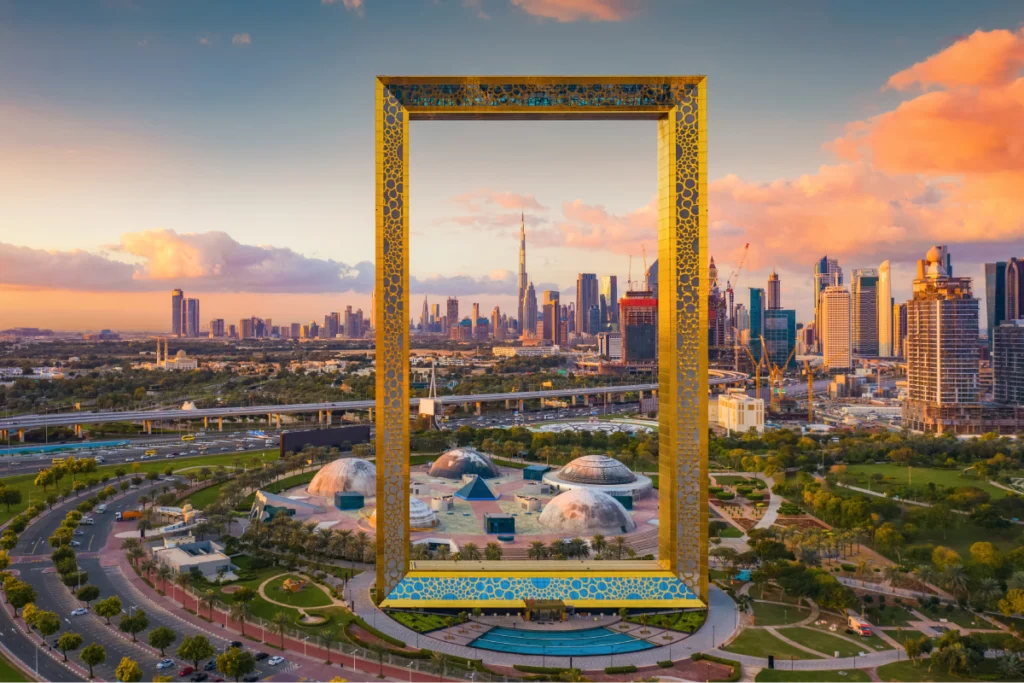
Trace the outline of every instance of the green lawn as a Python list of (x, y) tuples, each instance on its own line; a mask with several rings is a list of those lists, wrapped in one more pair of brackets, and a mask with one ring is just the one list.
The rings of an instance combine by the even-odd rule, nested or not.
[(290, 574), (271, 581), (264, 590), (267, 596), (273, 599), (295, 607), (311, 608), (328, 606), (333, 604), (331, 598), (313, 583), (307, 583), (299, 592), (282, 591), (283, 582), (289, 579), (296, 581), (303, 580), (303, 578), (294, 574)]
[(445, 618), (434, 614), (426, 614), (411, 612), (394, 611), (389, 613), (390, 617), (401, 624), (417, 632), (424, 633), (438, 629), (446, 626)]
[(719, 534), (721, 538), (740, 538), (745, 534), (742, 531), (730, 525), (724, 529)]
[(934, 667), (930, 673), (928, 670), (929, 662), (925, 660), (915, 664), (908, 661), (903, 661), (880, 666), (876, 671), (881, 680), (899, 682), (951, 682), (955, 683), (982, 680), (981, 676), (985, 676), (984, 680), (999, 680), (997, 672), (997, 660), (985, 660), (966, 677), (949, 674)]
[(758, 673), (754, 680), (758, 682), (777, 682), (781, 683), (790, 682), (807, 682), (812, 683), (821, 682), (848, 681), (852, 683), (864, 683), (871, 681), (871, 677), (864, 671), (859, 669), (849, 669), (814, 671), (802, 671), (783, 669), (769, 669), (765, 668)]
[(946, 619), (950, 622), (968, 628), (977, 628), (988, 629), (995, 628), (990, 622), (970, 612), (956, 608), (951, 612), (947, 613), (944, 607), (937, 609), (919, 609), (919, 611), (930, 618), (937, 620)]
[[(231, 466), (239, 458), (244, 466), (248, 466), (254, 457), (264, 462), (278, 460), (279, 450), (269, 450), (218, 455), (196, 456), (170, 459), (157, 458), (131, 463), (102, 465), (98, 466), (96, 472), (77, 476), (98, 479), (107, 474), (112, 477), (110, 483), (116, 487), (117, 483), (115, 469), (124, 468), (128, 473), (125, 478), (130, 478), (133, 473), (133, 466), (138, 465), (137, 475), (143, 476), (150, 471), (161, 473), (168, 467), (173, 467), (176, 473), (186, 468), (208, 467), (212, 470), (220, 465)], [(5, 507), (0, 510), (0, 524), (27, 508), (31, 500), (38, 502), (45, 499), (46, 495), (54, 491), (54, 487), (49, 487), (44, 495), (43, 489), (34, 485), (35, 473), (0, 478), (7, 488), (12, 488), (21, 491), (23, 500), (21, 504), (11, 506), (9, 512)], [(59, 486), (70, 489), (71, 482), (69, 477), (64, 477)], [(98, 487), (81, 493), (80, 497), (87, 497), (95, 493)]]
[[(923, 529), (914, 539), (915, 544), (943, 545), (952, 548), (963, 557), (969, 556), (969, 548), (980, 539), (991, 542), (994, 546), (1002, 552), (1009, 552), (1022, 544), (1022, 531), (1020, 525), (1014, 525), (1006, 529), (985, 529), (971, 522), (966, 518), (956, 514), (955, 525), (939, 529)], [(891, 559), (896, 559), (894, 554)]]
[(870, 481), (872, 491), (884, 490), (896, 485), (906, 485), (909, 481), (916, 486), (925, 486), (930, 483), (951, 488), (966, 486), (974, 486), (985, 491), (994, 499), (1005, 497), (1007, 492), (990, 484), (984, 479), (979, 477), (961, 476), (961, 469), (945, 469), (918, 467), (909, 468), (892, 464), (880, 465), (850, 465), (847, 472), (857, 477), (857, 486), (868, 488), (869, 479), (871, 475), (879, 473), (887, 478), (880, 484)]
[(732, 486), (751, 483), (752, 480), (748, 477), (732, 475), (724, 475), (720, 476), (715, 476), (714, 478), (718, 485), (723, 486)]
[(794, 605), (788, 606), (754, 601), (753, 606), (756, 626), (773, 626), (790, 624), (798, 622), (808, 617), (810, 613), (809, 609), (798, 607)]
[[(646, 622), (648, 626), (673, 630), (689, 633), (693, 633), (703, 625), (706, 619), (706, 611), (693, 611), (691, 612), (684, 612), (648, 615)], [(639, 616), (631, 616), (626, 620), (632, 623), (643, 623)]]
[(778, 630), (781, 634), (794, 641), (802, 644), (824, 654), (827, 657), (833, 657), (837, 650), (840, 657), (850, 657), (857, 656), (860, 651), (868, 651), (867, 647), (860, 646), (821, 630), (803, 627), (791, 627)]
[(764, 629), (749, 629), (743, 631), (736, 639), (722, 649), (731, 653), (762, 657), (773, 655), (778, 659), (813, 659), (820, 658), (783, 642)]
[[(279, 493), (312, 481), (319, 469), (319, 468), (287, 477), (271, 483), (261, 490), (271, 493)], [(250, 510), (255, 499), (255, 491), (246, 496), (236, 509), (246, 511)]]
[(797, 605), (801, 602), (800, 598), (787, 595), (779, 586), (769, 584), (765, 584), (761, 586), (752, 586), (748, 594), (756, 600), (766, 600), (774, 602), (782, 602)]
[(12, 665), (7, 658), (0, 655), (0, 681), (12, 683), (17, 683), (30, 680), (18, 669)]
[(895, 604), (887, 603), (884, 610), (881, 610), (877, 618), (872, 617), (871, 622), (873, 625), (881, 627), (892, 627), (907, 626), (909, 622), (917, 619), (905, 607)]

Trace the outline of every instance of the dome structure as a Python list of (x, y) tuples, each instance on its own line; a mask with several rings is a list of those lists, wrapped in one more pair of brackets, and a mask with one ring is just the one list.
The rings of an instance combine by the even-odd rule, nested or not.
[(567, 482), (579, 484), (604, 485), (615, 485), (628, 484), (637, 480), (636, 476), (621, 462), (606, 455), (585, 455), (572, 461), (560, 470), (558, 474), (561, 479)]
[(340, 458), (329, 463), (318, 472), (308, 486), (307, 491), (310, 495), (332, 498), (336, 492), (358, 492), (367, 497), (372, 497), (376, 495), (376, 478), (375, 465), (365, 460), (357, 458)]
[(484, 480), (499, 477), (501, 473), (489, 456), (472, 448), (463, 447), (450, 450), (441, 455), (433, 464), (428, 472), (430, 476), (455, 480), (460, 480), (466, 475), (477, 475)]
[(637, 526), (625, 508), (613, 497), (598, 490), (586, 488), (575, 488), (558, 495), (545, 506), (538, 519), (541, 525), (554, 531), (578, 534), (588, 534), (604, 530), (614, 530), (621, 533), (632, 532)]
[[(416, 497), (410, 496), (409, 513), (409, 528), (413, 531), (428, 529), (432, 528), (437, 525), (437, 517), (435, 513), (428, 505)], [(377, 525), (377, 510), (375, 509), (371, 514), (369, 518), (369, 523), (372, 528), (376, 529)]]

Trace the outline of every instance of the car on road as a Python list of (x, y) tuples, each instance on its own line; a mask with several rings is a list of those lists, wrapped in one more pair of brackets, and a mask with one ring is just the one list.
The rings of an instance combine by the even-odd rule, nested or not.
[(209, 677), (206, 672), (196, 672), (190, 676), (189, 680), (196, 683), (200, 683), (207, 680)]
[(193, 673), (196, 670), (191, 666), (183, 666), (178, 670), (177, 675), (181, 677), (187, 676)]
[(73, 531), (73, 535), (78, 536), (86, 535), (85, 534), (85, 532), (79, 529), (77, 529)]
[(268, 661), (269, 666), (276, 666), (281, 664), (285, 662), (285, 658), (281, 656), (272, 656)]
[(165, 658), (160, 661), (156, 666), (157, 669), (160, 670), (173, 667), (175, 662), (169, 658)]
[(170, 453), (165, 456), (165, 458), (171, 458), (175, 457), (175, 455), (174, 453)]
[(229, 644), (228, 648), (241, 648), (243, 647), (243, 643), (239, 641), (233, 641)]
[(88, 614), (88, 610), (85, 608), (78, 608), (70, 612), (71, 616), (81, 616), (87, 614)]
[(134, 462), (135, 460), (135, 458), (131, 457), (125, 459), (125, 462)]
[(260, 675), (257, 673), (249, 673), (244, 676), (241, 680), (247, 683), (254, 683), (260, 680)]
[(73, 547), (78, 547), (82, 544), (79, 541), (73, 540), (71, 541), (70, 541), (69, 545)]
[(203, 667), (205, 671), (212, 671), (216, 669), (217, 665), (216, 660), (211, 659)]
[(268, 658), (269, 654), (265, 652), (259, 652), (254, 655), (254, 659), (257, 661), (261, 661)]

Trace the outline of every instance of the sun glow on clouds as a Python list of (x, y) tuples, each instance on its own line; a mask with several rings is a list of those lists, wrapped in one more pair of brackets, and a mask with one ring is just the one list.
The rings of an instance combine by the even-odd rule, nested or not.
[(641, 0), (511, 0), (512, 4), (530, 15), (565, 23), (583, 20), (595, 22), (614, 22), (627, 20), (637, 12), (642, 4)]

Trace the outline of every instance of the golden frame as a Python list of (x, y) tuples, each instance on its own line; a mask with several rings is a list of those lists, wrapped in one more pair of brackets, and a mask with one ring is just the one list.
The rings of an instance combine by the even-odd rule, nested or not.
[(706, 155), (706, 80), (704, 76), (465, 77), (377, 77), (375, 113), (376, 152), (376, 343), (377, 601), (381, 602), (409, 570), (409, 323), (410, 318), (408, 173), (409, 125), (413, 120), (504, 119), (627, 119), (656, 121), (658, 134), (659, 382), (659, 563), (686, 583), (706, 604), (708, 599), (707, 316), (708, 285)]

